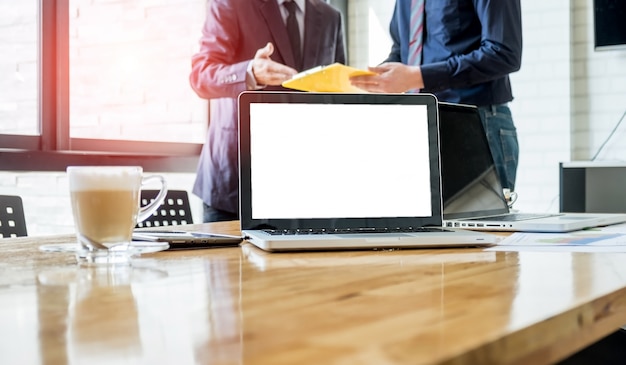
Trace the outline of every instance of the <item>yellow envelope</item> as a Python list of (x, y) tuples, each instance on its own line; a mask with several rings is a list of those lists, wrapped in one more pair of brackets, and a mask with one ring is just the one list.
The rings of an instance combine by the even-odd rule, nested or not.
[(352, 76), (363, 75), (375, 75), (376, 73), (344, 65), (340, 63), (335, 63), (327, 66), (320, 66), (303, 71), (297, 74), (289, 80), (282, 83), (283, 87), (302, 91), (325, 92), (365, 93), (366, 91), (351, 85), (349, 78)]

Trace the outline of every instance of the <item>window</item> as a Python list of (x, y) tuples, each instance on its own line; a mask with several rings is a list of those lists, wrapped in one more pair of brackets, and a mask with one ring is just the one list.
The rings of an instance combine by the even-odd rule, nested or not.
[(40, 132), (38, 116), (38, 70), (39, 66), (38, 45), (39, 41), (37, 17), (39, 10), (38, 2), (34, 0), (17, 2), (9, 1), (0, 1), (0, 53), (3, 57), (0, 57), (0, 134), (38, 136)]
[(199, 99), (192, 90), (188, 80), (192, 53), (196, 51), (205, 12), (205, 0), (168, 0), (164, 1), (142, 0), (109, 1), (69, 0), (69, 110), (70, 138), (203, 143), (206, 129), (207, 111), (206, 102)]
[[(208, 102), (195, 95), (188, 82), (192, 54), (197, 51), (205, 14), (206, 0), (130, 0), (108, 1), (78, 0), (35, 0), (13, 1), (1, 0), (0, 5), (0, 36), (4, 40), (0, 45), (3, 56), (0, 60), (0, 165), (21, 153), (30, 153), (29, 157), (48, 154), (82, 156), (126, 155), (135, 157), (162, 156), (197, 157), (205, 136), (208, 117)], [(25, 165), (23, 169), (35, 168)]]

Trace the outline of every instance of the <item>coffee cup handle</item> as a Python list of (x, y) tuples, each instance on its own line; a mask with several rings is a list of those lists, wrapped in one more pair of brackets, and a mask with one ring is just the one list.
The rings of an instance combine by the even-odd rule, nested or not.
[(137, 219), (137, 223), (141, 222), (147, 219), (160, 207), (164, 200), (166, 196), (167, 192), (167, 184), (165, 180), (162, 176), (156, 175), (144, 177), (142, 179), (142, 186), (146, 185), (149, 181), (157, 180), (161, 183), (161, 188), (156, 198), (151, 202), (145, 206), (139, 208)]

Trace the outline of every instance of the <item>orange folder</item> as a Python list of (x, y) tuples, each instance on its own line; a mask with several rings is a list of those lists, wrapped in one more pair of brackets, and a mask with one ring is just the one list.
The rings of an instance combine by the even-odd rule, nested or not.
[(344, 65), (340, 63), (333, 63), (332, 65), (320, 66), (303, 71), (297, 74), (290, 79), (282, 83), (283, 87), (302, 91), (323, 92), (365, 93), (366, 91), (351, 85), (349, 77), (359, 75), (375, 75), (376, 73)]

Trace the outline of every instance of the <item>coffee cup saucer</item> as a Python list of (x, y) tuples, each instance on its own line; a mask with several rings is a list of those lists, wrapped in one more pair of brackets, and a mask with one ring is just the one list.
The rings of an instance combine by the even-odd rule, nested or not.
[[(138, 256), (142, 254), (146, 254), (158, 252), (166, 250), (169, 248), (169, 244), (165, 242), (132, 241), (125, 251), (131, 257)], [(45, 252), (50, 252), (71, 253), (75, 254), (79, 257), (84, 257), (86, 251), (82, 250), (78, 243), (61, 243), (59, 244), (48, 244), (39, 246), (39, 250)], [(110, 251), (119, 251), (114, 248)]]

